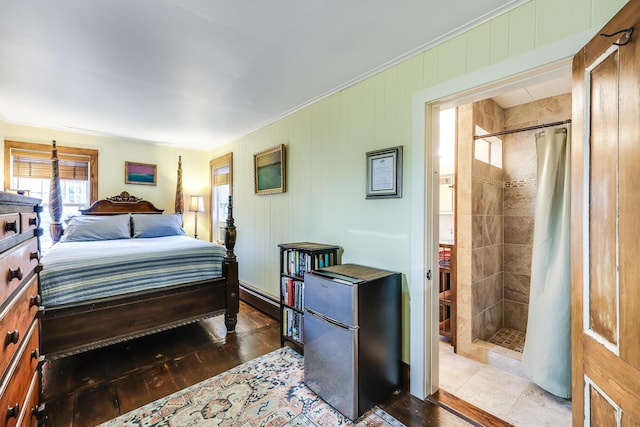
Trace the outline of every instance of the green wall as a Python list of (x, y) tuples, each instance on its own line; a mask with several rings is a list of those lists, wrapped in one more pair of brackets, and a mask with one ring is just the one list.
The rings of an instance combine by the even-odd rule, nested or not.
[[(534, 0), (350, 87), (317, 102), (212, 152), (211, 158), (232, 150), (234, 165), (234, 214), (238, 231), (236, 250), (240, 265), (240, 278), (242, 282), (276, 298), (279, 294), (278, 261), (278, 242), (312, 241), (339, 245), (344, 248), (343, 262), (353, 262), (402, 272), (405, 276), (403, 306), (403, 361), (409, 361), (409, 297), (406, 279), (409, 269), (411, 229), (410, 225), (412, 136), (412, 94), (496, 64), (518, 60), (518, 55), (590, 30), (594, 32), (610, 19), (626, 2), (622, 0)], [(404, 145), (404, 195), (401, 199), (365, 200), (365, 152), (397, 145)], [(253, 191), (253, 154), (280, 143), (287, 144), (287, 192), (280, 194), (256, 196)]]

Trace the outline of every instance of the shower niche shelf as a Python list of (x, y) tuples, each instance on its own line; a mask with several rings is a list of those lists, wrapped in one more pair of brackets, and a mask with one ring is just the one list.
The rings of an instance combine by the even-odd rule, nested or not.
[(440, 243), (439, 248), (439, 334), (450, 339), (451, 345), (456, 346), (456, 267), (456, 249), (454, 244)]

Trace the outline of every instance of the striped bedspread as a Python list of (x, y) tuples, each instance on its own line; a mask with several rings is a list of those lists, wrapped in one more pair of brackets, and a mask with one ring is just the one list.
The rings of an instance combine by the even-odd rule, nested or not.
[(225, 251), (223, 246), (185, 236), (167, 236), (152, 238), (137, 238), (116, 240), (65, 242), (54, 245), (42, 258), (43, 269), (40, 274), (42, 299), (45, 308), (64, 304), (84, 301), (162, 287), (214, 278), (222, 276), (222, 263)]

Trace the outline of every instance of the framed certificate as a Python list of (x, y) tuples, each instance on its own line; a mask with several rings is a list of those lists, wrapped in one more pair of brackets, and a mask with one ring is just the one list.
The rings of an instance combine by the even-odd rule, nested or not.
[(389, 148), (380, 150), (366, 152), (367, 168), (366, 199), (387, 198), (402, 198), (402, 158), (403, 146)]

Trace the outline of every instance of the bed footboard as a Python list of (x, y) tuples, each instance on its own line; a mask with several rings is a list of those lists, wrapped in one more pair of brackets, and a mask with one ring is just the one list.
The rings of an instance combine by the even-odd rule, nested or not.
[(191, 323), (224, 313), (227, 309), (225, 302), (227, 283), (223, 277), (211, 280), (158, 290), (129, 294), (123, 297), (111, 298), (83, 303), (78, 303), (46, 309), (41, 319), (41, 349), (48, 359), (54, 359), (109, 345)]

